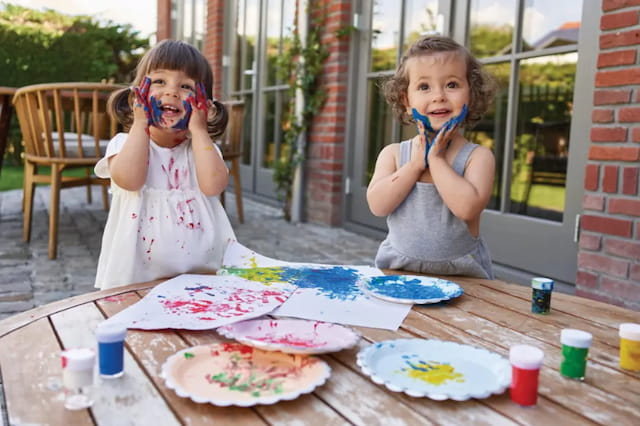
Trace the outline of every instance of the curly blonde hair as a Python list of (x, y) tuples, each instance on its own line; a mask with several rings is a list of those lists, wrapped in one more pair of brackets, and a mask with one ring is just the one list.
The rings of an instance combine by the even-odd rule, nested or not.
[(408, 60), (415, 57), (442, 52), (449, 52), (459, 55), (465, 62), (467, 66), (467, 78), (470, 89), (468, 113), (461, 126), (468, 129), (474, 126), (488, 109), (497, 91), (497, 85), (492, 75), (486, 71), (481, 63), (464, 47), (449, 37), (439, 36), (427, 36), (416, 41), (404, 54), (394, 74), (382, 83), (382, 89), (386, 100), (390, 105), (396, 118), (403, 124), (410, 124), (416, 121), (407, 113), (405, 103), (409, 82), (408, 72), (406, 65)]

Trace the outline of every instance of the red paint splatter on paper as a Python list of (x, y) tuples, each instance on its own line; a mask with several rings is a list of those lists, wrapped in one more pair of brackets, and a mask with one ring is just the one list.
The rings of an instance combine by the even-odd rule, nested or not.
[(282, 304), (286, 299), (285, 292), (268, 289), (260, 291), (245, 289), (236, 289), (224, 297), (224, 299), (215, 301), (204, 299), (193, 298), (189, 299), (183, 299), (159, 300), (162, 305), (169, 314), (180, 315), (194, 315), (196, 319), (208, 321), (214, 321), (221, 318), (231, 318), (245, 315), (252, 312), (262, 304), (267, 304), (275, 300)]

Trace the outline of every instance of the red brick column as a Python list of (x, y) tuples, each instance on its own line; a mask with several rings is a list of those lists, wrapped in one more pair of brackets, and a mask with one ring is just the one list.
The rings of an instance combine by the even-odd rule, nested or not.
[(321, 85), (327, 92), (327, 99), (321, 111), (316, 117), (308, 134), (308, 146), (306, 166), (305, 212), (307, 221), (332, 226), (342, 225), (342, 185), (345, 147), (346, 109), (349, 50), (349, 36), (337, 38), (334, 31), (351, 26), (351, 0), (310, 0), (323, 4), (326, 9), (325, 33), (321, 40), (331, 53), (325, 63)]
[(214, 78), (213, 95), (216, 98), (222, 98), (222, 62), (224, 35), (224, 0), (207, 0), (207, 18), (205, 32), (205, 37), (203, 51), (204, 56), (208, 59), (212, 69)]
[(171, 0), (158, 0), (157, 5), (157, 29), (156, 36), (158, 42), (165, 39), (171, 38)]
[(576, 294), (633, 309), (640, 310), (640, 201), (639, 197), (640, 149), (640, 60), (638, 53), (640, 42), (640, 0), (602, 0), (603, 14), (600, 25), (601, 30), (592, 119), (591, 141), (585, 175), (585, 191), (578, 256), (578, 271), (576, 281)]

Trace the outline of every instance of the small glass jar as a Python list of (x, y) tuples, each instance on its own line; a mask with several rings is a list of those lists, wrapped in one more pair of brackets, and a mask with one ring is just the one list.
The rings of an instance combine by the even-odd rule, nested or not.
[(628, 323), (624, 323), (619, 325), (620, 349), (620, 358), (619, 363), (621, 368), (632, 371), (640, 371), (640, 324)]
[(573, 329), (563, 329), (561, 333), (562, 355), (562, 359), (560, 367), (560, 373), (564, 376), (573, 379), (580, 380), (584, 380), (586, 371), (588, 352), (592, 342), (592, 335), (584, 331)]
[(551, 296), (554, 285), (554, 281), (548, 278), (537, 277), (532, 279), (531, 283), (532, 289), (532, 304), (531, 309), (533, 313), (542, 314), (549, 314), (550, 312)]
[(109, 379), (121, 377), (124, 373), (124, 344), (127, 328), (120, 324), (114, 323), (104, 322), (97, 327), (95, 333), (98, 346), (99, 372), (101, 378)]
[(90, 407), (93, 403), (93, 378), (95, 359), (95, 350), (88, 348), (75, 348), (62, 351), (61, 355), (65, 400), (64, 404), (65, 408), (72, 410), (78, 410)]

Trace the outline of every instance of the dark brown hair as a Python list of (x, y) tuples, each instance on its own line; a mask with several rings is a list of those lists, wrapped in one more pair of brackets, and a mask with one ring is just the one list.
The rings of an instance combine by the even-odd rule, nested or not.
[(481, 63), (471, 55), (468, 50), (449, 37), (437, 36), (427, 36), (416, 41), (404, 54), (393, 76), (383, 82), (382, 89), (386, 100), (390, 105), (397, 119), (404, 124), (409, 124), (414, 122), (413, 118), (406, 112), (405, 102), (409, 83), (408, 72), (406, 66), (408, 60), (415, 57), (441, 52), (449, 52), (459, 55), (467, 64), (467, 79), (469, 84), (470, 92), (467, 117), (461, 125), (467, 129), (473, 127), (482, 117), (489, 107), (495, 95), (497, 88), (494, 77), (486, 71)]
[(132, 88), (140, 85), (144, 78), (151, 72), (158, 69), (183, 71), (195, 81), (204, 83), (207, 98), (213, 100), (215, 108), (215, 114), (208, 117), (208, 132), (215, 139), (224, 133), (228, 120), (228, 113), (223, 104), (212, 98), (213, 74), (209, 62), (196, 48), (185, 42), (174, 40), (163, 40), (146, 52), (136, 67), (136, 76), (131, 86), (115, 92), (111, 95), (108, 105), (109, 112), (117, 118), (123, 126), (125, 131), (129, 130), (133, 122), (133, 113), (132, 106), (134, 93)]

